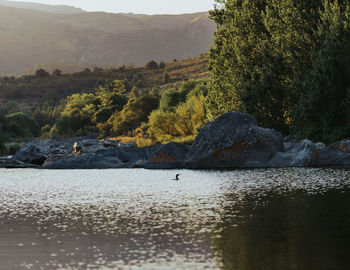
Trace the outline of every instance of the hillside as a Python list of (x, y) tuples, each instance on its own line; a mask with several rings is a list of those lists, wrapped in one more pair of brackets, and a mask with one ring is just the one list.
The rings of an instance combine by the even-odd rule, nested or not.
[(88, 67), (92, 68), (96, 66), (106, 67), (126, 65), (143, 65), (151, 60), (160, 61), (171, 61), (175, 58), (180, 59), (196, 56), (207, 51), (213, 40), (213, 34), (216, 25), (208, 17), (208, 13), (202, 13), (179, 15), (159, 15), (149, 16), (145, 15), (131, 16), (127, 14), (113, 14), (98, 12), (93, 13), (83, 12), (72, 14), (64, 14), (44, 12), (28, 9), (5, 7), (0, 5), (0, 75), (14, 75), (31, 74), (39, 67), (45, 67), (51, 71), (58, 67), (66, 72), (73, 72)]
[(38, 3), (25, 2), (15, 1), (0, 0), (0, 5), (8, 7), (19, 8), (26, 9), (30, 9), (40, 11), (55, 13), (62, 14), (72, 14), (86, 12), (81, 9), (65, 5), (49, 5)]
[[(142, 91), (146, 92), (155, 87), (162, 89), (167, 89), (187, 79), (198, 79), (208, 76), (208, 68), (207, 70), (208, 59), (205, 54), (200, 57), (188, 59), (182, 61), (166, 63), (164, 68), (153, 69), (149, 69), (145, 67), (121, 67), (117, 68), (88, 70), (70, 74), (54, 75), (50, 75), (46, 77), (34, 76), (36, 75), (17, 77), (0, 77), (0, 106), (12, 101), (18, 102), (23, 109), (29, 109), (46, 102), (53, 105), (57, 105), (64, 98), (74, 93), (94, 92), (96, 86), (102, 84), (107, 80), (126, 80), (128, 90), (135, 86)], [(168, 73), (169, 77), (169, 81), (164, 81), (164, 73)]]

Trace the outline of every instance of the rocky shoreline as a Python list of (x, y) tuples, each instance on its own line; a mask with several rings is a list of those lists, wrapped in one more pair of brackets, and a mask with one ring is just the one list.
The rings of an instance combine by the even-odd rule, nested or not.
[(10, 158), (0, 157), (0, 168), (31, 168), (54, 169), (98, 169), (121, 168), (172, 169), (221, 169), (254, 168), (308, 167), (325, 167), (350, 168), (350, 138), (335, 143), (328, 146), (322, 143), (315, 143), (309, 140), (298, 141), (292, 137), (282, 138), (281, 134), (275, 130), (259, 127), (254, 117), (248, 114), (230, 112), (208, 123), (200, 132), (191, 146), (175, 143), (171, 143), (164, 145), (157, 145), (141, 149), (131, 145), (123, 145), (116, 141), (102, 140), (102, 141), (89, 137), (72, 138), (58, 141), (52, 139), (46, 140), (33, 141), (25, 144), (19, 153)]

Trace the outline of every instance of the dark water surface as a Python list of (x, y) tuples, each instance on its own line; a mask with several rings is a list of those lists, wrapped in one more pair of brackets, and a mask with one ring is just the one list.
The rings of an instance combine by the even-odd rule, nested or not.
[(85, 170), (63, 171), (27, 170), (0, 170), (0, 270), (35, 269), (232, 269), (242, 270), (277, 269), (283, 270), (296, 269), (343, 269), (350, 270), (350, 171), (311, 169), (287, 169), (231, 171), (199, 171), (181, 170), (181, 181), (172, 181), (176, 171), (151, 171), (140, 169), (127, 170)]

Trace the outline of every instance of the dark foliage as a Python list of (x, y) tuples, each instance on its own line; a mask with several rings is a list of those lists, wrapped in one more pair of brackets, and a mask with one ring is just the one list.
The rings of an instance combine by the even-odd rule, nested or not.
[[(211, 82), (207, 102), (207, 107), (210, 120), (228, 111), (245, 111), (254, 115), (261, 125), (274, 128), (286, 134), (290, 133), (290, 126), (293, 121), (294, 130), (301, 135), (328, 141), (348, 134), (348, 114), (349, 64), (349, 42), (348, 38), (349, 2), (342, 0), (320, 0), (314, 1), (292, 0), (231, 0), (223, 1), (219, 0), (211, 15), (217, 24), (218, 29), (215, 35), (215, 43), (210, 52), (209, 68), (211, 73)], [(334, 24), (343, 24), (337, 28)], [(339, 135), (333, 136), (332, 131)]]

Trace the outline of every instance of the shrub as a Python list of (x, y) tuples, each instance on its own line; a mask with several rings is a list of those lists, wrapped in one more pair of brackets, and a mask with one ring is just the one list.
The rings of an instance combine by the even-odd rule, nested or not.
[(162, 96), (160, 100), (160, 109), (164, 111), (171, 111), (175, 109), (179, 104), (179, 103), (183, 101), (183, 100), (180, 93), (177, 90), (173, 89), (169, 89), (169, 90), (165, 92)]
[[(187, 81), (182, 84), (179, 90), (171, 89), (170, 89), (163, 94), (160, 101), (160, 109), (164, 111), (171, 111), (175, 110), (177, 106), (186, 101), (187, 97), (188, 97), (189, 93), (195, 89), (198, 83), (198, 82), (191, 80)], [(201, 94), (199, 90), (196, 93)]]
[(53, 73), (53, 75), (57, 76), (61, 76), (62, 75), (62, 71), (58, 69), (55, 69)]
[(22, 147), (20, 144), (16, 143), (12, 144), (11, 143), (8, 147), (8, 154), (10, 155), (14, 155), (20, 151)]
[(1, 130), (0, 132), (0, 156), (7, 155), (7, 148), (5, 144), (5, 135), (1, 133)]
[(19, 113), (10, 114), (5, 117), (6, 127), (7, 131), (15, 136), (22, 137), (36, 137), (40, 135), (40, 128), (38, 124), (35, 119), (23, 113), (19, 112)]
[(146, 64), (146, 68), (151, 70), (154, 69), (158, 69), (159, 68), (158, 64), (154, 61), (153, 60), (151, 61)]
[(161, 143), (167, 143), (172, 141), (183, 142), (191, 142), (208, 120), (206, 114), (204, 106), (205, 100), (204, 96), (192, 96), (184, 103), (177, 107), (175, 111), (165, 111), (161, 110), (153, 111), (149, 117), (148, 130), (149, 137)]
[(97, 73), (98, 72), (102, 72), (103, 70), (103, 68), (99, 67), (94, 67), (93, 72)]
[(36, 69), (35, 75), (40, 78), (42, 78), (49, 77), (50, 75), (46, 70), (42, 69), (38, 69), (37, 71)]
[(170, 79), (170, 76), (168, 72), (164, 72), (163, 79), (163, 83), (168, 83)]
[(142, 122), (146, 121), (150, 113), (158, 107), (159, 103), (159, 99), (157, 96), (153, 96), (149, 94), (146, 94), (141, 97), (131, 98), (125, 106), (123, 110), (114, 114), (108, 122), (109, 122), (112, 127), (111, 131), (116, 135), (120, 135), (128, 131), (131, 131), (139, 127)]

